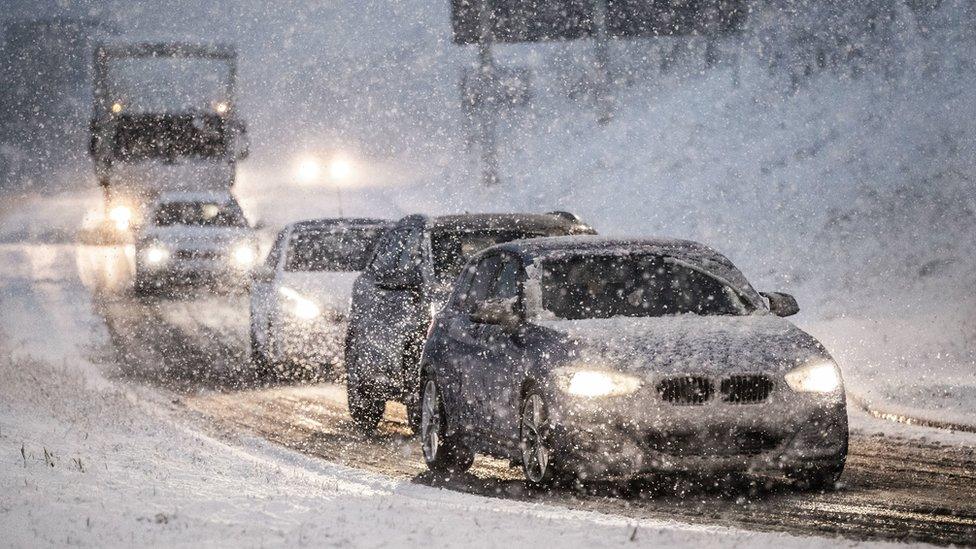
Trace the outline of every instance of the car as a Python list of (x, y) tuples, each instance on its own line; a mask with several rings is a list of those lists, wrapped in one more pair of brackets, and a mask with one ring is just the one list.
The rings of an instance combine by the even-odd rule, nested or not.
[(577, 236), (512, 242), (487, 249), (472, 259), (456, 283), (450, 300), (435, 318), (422, 354), (421, 441), (426, 465), (433, 471), (464, 471), (478, 452), (520, 463), (529, 486), (550, 487), (568, 480), (627, 480), (655, 474), (738, 475), (784, 475), (809, 488), (830, 488), (844, 468), (849, 439), (843, 381), (838, 367), (821, 343), (783, 318), (799, 311), (795, 298), (779, 292), (758, 293), (727, 258), (700, 243), (666, 239), (621, 240)]
[(249, 283), (251, 270), (257, 259), (257, 243), (255, 233), (235, 198), (230, 193), (216, 192), (171, 192), (161, 194), (150, 206), (149, 215), (140, 229), (135, 243), (135, 289), (138, 294), (154, 293), (178, 285), (206, 283), (243, 288)]
[(355, 424), (366, 433), (375, 429), (384, 412), (386, 400), (398, 401), (407, 405), (410, 424), (415, 428), (419, 425), (418, 386), (418, 361), (432, 315), (446, 300), (453, 281), (471, 255), (494, 244), (523, 238), (594, 233), (593, 229), (569, 212), (553, 212), (546, 214), (464, 214), (435, 217), (412, 215), (403, 218), (382, 237), (369, 264), (354, 284), (351, 310), (346, 341), (346, 374), (348, 406)]
[(354, 281), (370, 257), (377, 238), (392, 223), (381, 219), (353, 218), (334, 218), (302, 221), (288, 225), (279, 232), (263, 264), (255, 268), (250, 297), (250, 343), (252, 362), (270, 373), (320, 374), (342, 363), (349, 302)]

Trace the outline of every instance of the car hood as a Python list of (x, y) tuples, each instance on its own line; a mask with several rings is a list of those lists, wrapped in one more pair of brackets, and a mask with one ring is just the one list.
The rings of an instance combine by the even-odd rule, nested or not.
[(188, 226), (156, 227), (145, 227), (140, 236), (140, 240), (144, 242), (157, 242), (174, 249), (206, 249), (225, 248), (237, 243), (244, 242), (254, 243), (254, 233), (251, 229), (239, 227), (198, 227)]
[(281, 276), (281, 285), (292, 289), (321, 306), (344, 315), (348, 313), (351, 300), (353, 285), (360, 272), (320, 272), (284, 272)]
[(620, 317), (607, 319), (557, 320), (535, 321), (537, 325), (554, 332), (569, 348), (569, 358), (573, 363), (624, 371), (662, 374), (697, 373), (718, 375), (735, 373), (784, 372), (814, 357), (830, 358), (822, 345), (814, 338), (784, 319), (768, 314), (741, 316), (701, 316), (690, 314), (677, 316), (640, 318)]

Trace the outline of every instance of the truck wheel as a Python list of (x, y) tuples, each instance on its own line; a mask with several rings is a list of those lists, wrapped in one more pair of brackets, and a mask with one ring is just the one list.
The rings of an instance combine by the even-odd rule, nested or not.
[(447, 412), (436, 379), (431, 374), (423, 379), (423, 390), (421, 398), (421, 417), (419, 430), (422, 441), (422, 448), (425, 462), (429, 470), (438, 473), (460, 474), (466, 472), (473, 463), (474, 453), (464, 446), (457, 435), (451, 435), (447, 433), (448, 420)]

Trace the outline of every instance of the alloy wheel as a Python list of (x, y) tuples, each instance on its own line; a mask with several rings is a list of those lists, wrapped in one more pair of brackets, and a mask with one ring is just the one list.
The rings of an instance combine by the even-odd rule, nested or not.
[(550, 458), (549, 450), (546, 445), (548, 430), (548, 419), (546, 415), (545, 405), (540, 395), (531, 393), (523, 406), (521, 421), (520, 442), (524, 473), (530, 482), (539, 483), (543, 481), (548, 470)]
[(439, 398), (435, 381), (431, 379), (426, 382), (422, 398), (421, 421), (421, 434), (423, 450), (425, 458), (428, 462), (436, 461), (440, 447), (441, 416)]

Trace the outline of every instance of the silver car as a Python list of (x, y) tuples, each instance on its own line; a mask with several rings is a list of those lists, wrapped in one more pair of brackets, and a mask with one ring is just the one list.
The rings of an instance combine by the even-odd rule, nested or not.
[(137, 293), (149, 293), (177, 285), (205, 283), (246, 287), (257, 258), (257, 245), (254, 231), (236, 200), (228, 193), (192, 192), (163, 193), (150, 207), (148, 217), (140, 230), (136, 243), (136, 263), (135, 286)]
[(830, 488), (844, 468), (848, 437), (844, 390), (839, 369), (821, 343), (783, 318), (798, 311), (795, 299), (784, 293), (757, 293), (731, 261), (702, 244), (676, 240), (613, 240), (583, 236), (517, 241), (492, 247), (472, 258), (457, 281), (451, 299), (435, 318), (421, 358), (421, 438), (427, 466), (438, 471), (467, 469), (476, 451), (521, 463), (529, 484), (548, 485), (562, 478), (621, 479), (652, 473), (745, 473), (785, 475), (810, 488)]

